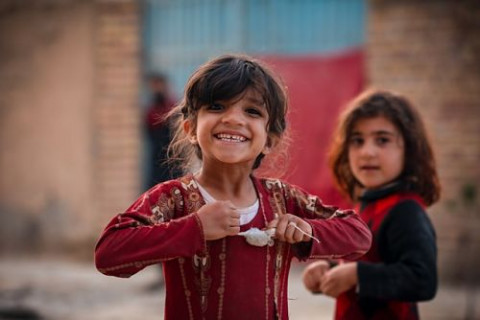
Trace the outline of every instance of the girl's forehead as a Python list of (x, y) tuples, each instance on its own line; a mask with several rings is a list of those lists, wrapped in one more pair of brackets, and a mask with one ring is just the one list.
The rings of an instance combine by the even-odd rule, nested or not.
[(224, 100), (231, 103), (235, 103), (242, 100), (256, 105), (259, 106), (265, 106), (265, 102), (263, 97), (259, 91), (253, 88), (247, 88), (247, 89), (238, 95), (230, 99)]
[(364, 117), (360, 118), (353, 122), (352, 127), (352, 133), (359, 132), (385, 132), (398, 133), (399, 131), (393, 122), (385, 116), (379, 115), (380, 116), (368, 117)]

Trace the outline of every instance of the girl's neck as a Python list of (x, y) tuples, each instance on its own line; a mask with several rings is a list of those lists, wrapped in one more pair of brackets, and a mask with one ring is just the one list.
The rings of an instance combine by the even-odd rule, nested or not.
[(404, 183), (400, 180), (395, 180), (391, 182), (381, 186), (381, 187), (373, 189), (365, 189), (361, 196), (359, 198), (360, 200), (364, 200), (369, 201), (378, 199), (399, 191), (404, 187)]
[(251, 205), (256, 201), (257, 197), (254, 185), (250, 177), (250, 171), (240, 169), (235, 171), (229, 170), (225, 170), (221, 168), (216, 168), (212, 170), (204, 167), (197, 173), (194, 176), (200, 185), (204, 188), (217, 200), (230, 200), (236, 207), (245, 207)]

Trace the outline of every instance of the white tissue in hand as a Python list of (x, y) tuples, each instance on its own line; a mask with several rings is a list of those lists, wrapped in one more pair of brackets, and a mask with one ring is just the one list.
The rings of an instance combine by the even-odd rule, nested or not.
[(273, 237), (272, 239), (274, 232), (275, 234), (275, 229), (261, 230), (257, 228), (252, 228), (244, 232), (239, 233), (239, 235), (243, 236), (247, 239), (246, 240), (250, 245), (262, 247), (267, 245), (271, 246), (274, 244)]

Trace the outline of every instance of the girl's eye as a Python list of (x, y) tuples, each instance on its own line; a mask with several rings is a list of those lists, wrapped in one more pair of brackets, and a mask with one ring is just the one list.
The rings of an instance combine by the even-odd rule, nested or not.
[(263, 113), (259, 110), (255, 108), (247, 108), (246, 111), (249, 114), (255, 116), (259, 116), (259, 117), (263, 116)]
[(376, 144), (382, 146), (386, 144), (390, 141), (390, 139), (386, 137), (380, 137), (376, 138)]
[(357, 137), (352, 137), (351, 139), (350, 137), (349, 144), (352, 146), (361, 146), (363, 143), (363, 138)]
[(224, 109), (224, 106), (218, 103), (213, 103), (209, 105), (206, 108), (207, 110), (212, 111), (220, 111)]

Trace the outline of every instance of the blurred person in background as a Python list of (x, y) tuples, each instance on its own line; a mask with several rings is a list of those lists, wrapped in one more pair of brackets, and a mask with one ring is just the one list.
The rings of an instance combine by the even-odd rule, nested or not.
[(167, 76), (162, 73), (150, 73), (147, 77), (151, 98), (151, 102), (146, 112), (145, 121), (146, 132), (150, 154), (148, 158), (148, 164), (149, 170), (146, 179), (146, 188), (149, 189), (159, 183), (172, 179), (181, 175), (181, 173), (178, 168), (172, 167), (171, 163), (166, 164), (167, 156), (167, 151), (171, 138), (171, 133), (169, 124), (165, 117), (175, 104), (175, 100), (170, 92), (169, 84)]
[(372, 319), (376, 320), (419, 319), (416, 302), (433, 299), (437, 289), (437, 252), (435, 231), (424, 209), (439, 200), (440, 188), (432, 149), (421, 117), (406, 98), (387, 91), (368, 91), (354, 100), (341, 117), (331, 149), (330, 164), (337, 184), (342, 191), (358, 204), (359, 215), (372, 231), (374, 241), (370, 250), (357, 262), (319, 260), (309, 265), (304, 272), (303, 279), (305, 287), (315, 293), (321, 293), (336, 298), (335, 319), (350, 320)]

